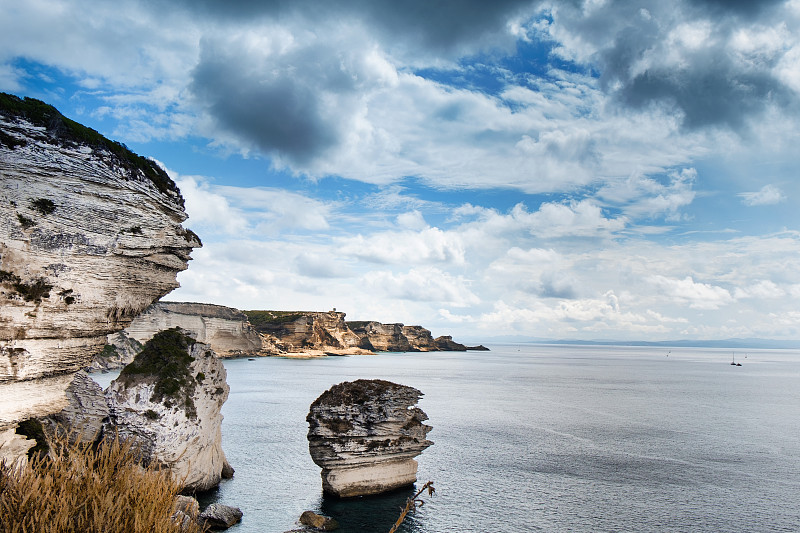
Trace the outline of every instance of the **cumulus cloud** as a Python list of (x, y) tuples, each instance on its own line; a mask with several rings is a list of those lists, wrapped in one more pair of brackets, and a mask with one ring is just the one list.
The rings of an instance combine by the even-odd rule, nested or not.
[(626, 180), (612, 182), (601, 188), (596, 195), (612, 205), (621, 209), (627, 214), (636, 219), (664, 216), (668, 220), (680, 219), (680, 210), (692, 203), (696, 195), (693, 186), (698, 174), (694, 168), (668, 172), (664, 180), (659, 180), (636, 173), (631, 176)]
[(795, 19), (782, 2), (753, 3), (707, 2), (673, 2), (669, 3), (609, 1), (581, 4), (560, 4), (553, 7), (553, 22), (546, 28), (550, 36), (560, 44), (558, 51), (563, 57), (600, 66), (602, 86), (622, 105), (635, 109), (643, 109), (649, 106), (664, 106), (681, 113), (683, 127), (691, 130), (711, 126), (720, 126), (742, 131), (750, 119), (758, 116), (771, 104), (792, 113), (796, 99), (774, 67), (798, 43), (794, 38), (770, 39), (768, 35), (783, 31), (784, 21)]
[(463, 307), (479, 303), (479, 298), (469, 289), (469, 281), (460, 276), (454, 276), (435, 267), (413, 268), (406, 272), (396, 274), (388, 271), (375, 271), (367, 273), (364, 277), (365, 282), (371, 291), (381, 293), (393, 298), (408, 300), (428, 302), (434, 302), (439, 305), (446, 304), (456, 307)]
[(762, 187), (759, 191), (753, 192), (746, 192), (738, 194), (744, 204), (748, 206), (755, 206), (772, 205), (780, 203), (786, 200), (786, 198), (781, 189), (773, 185), (769, 184)]
[(704, 283), (695, 282), (690, 275), (681, 280), (667, 277), (660, 275), (654, 275), (649, 277), (648, 281), (658, 288), (664, 296), (689, 305), (689, 308), (714, 310), (733, 302), (734, 298), (728, 290), (722, 287)]

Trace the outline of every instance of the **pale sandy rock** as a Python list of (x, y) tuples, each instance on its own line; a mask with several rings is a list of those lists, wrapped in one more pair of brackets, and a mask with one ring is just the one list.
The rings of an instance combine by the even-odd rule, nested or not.
[(10, 466), (22, 466), (26, 464), (28, 460), (27, 455), (28, 450), (36, 445), (36, 441), (32, 439), (28, 439), (23, 435), (17, 434), (14, 428), (9, 428), (4, 430), (0, 430), (0, 464), (4, 463)]
[(316, 351), (340, 354), (353, 353), (367, 353), (369, 349), (363, 350), (361, 338), (349, 329), (345, 320), (346, 313), (336, 311), (322, 312), (287, 312), (265, 311), (247, 311), (251, 322), (262, 337), (264, 346), (271, 345), (277, 348), (277, 354), (307, 352)]
[(392, 351), (399, 352), (412, 351), (415, 349), (404, 334), (404, 325), (399, 323), (391, 324), (384, 324), (379, 322), (371, 321), (359, 325), (355, 332), (360, 336), (367, 340), (370, 345), (377, 351)]
[(107, 335), (126, 327), (132, 318), (160, 297), (177, 287), (176, 273), (186, 268), (191, 248), (201, 245), (194, 235), (180, 226), (186, 217), (179, 192), (162, 170), (155, 171), (166, 180), (155, 182), (138, 169), (131, 170), (109, 151), (73, 144), (54, 136), (65, 128), (56, 121), (52, 132), (0, 111), (0, 127), (7, 141), (0, 143), (0, 432), (13, 427), (18, 421), (57, 412), (68, 403), (64, 393), (74, 373), (90, 364), (93, 355), (102, 349)]
[(415, 406), (422, 394), (419, 390), (382, 380), (359, 380), (335, 385), (312, 403), (307, 419), (309, 426), (308, 436), (310, 453), (313, 460), (321, 469), (323, 491), (334, 496), (349, 497), (381, 493), (412, 484), (416, 481), (417, 463), (413, 458), (433, 443), (425, 438), (432, 428), (422, 423), (428, 419), (424, 412)]
[(312, 512), (314, 511), (307, 510), (302, 513), (298, 521), (303, 525), (324, 531), (332, 531), (338, 529), (339, 525), (335, 519)]
[(419, 351), (423, 352), (430, 351), (436, 351), (438, 348), (430, 331), (420, 326), (403, 326), (401, 331), (403, 336), (406, 338), (413, 351)]
[[(154, 462), (162, 467), (170, 469), (173, 475), (183, 486), (185, 491), (204, 491), (217, 486), (226, 467), (227, 461), (221, 445), (221, 408), (229, 393), (224, 366), (209, 347), (173, 330), (162, 333), (182, 335), (183, 351), (193, 360), (181, 362), (183, 374), (164, 371), (159, 363), (157, 372), (148, 371), (155, 365), (144, 360), (148, 354), (147, 347), (121, 374), (105, 392), (110, 412), (110, 421), (105, 430), (106, 434), (116, 434), (123, 439), (134, 439), (141, 449), (142, 461), (147, 464)], [(141, 364), (145, 373), (127, 373), (137, 364)]]
[(200, 342), (209, 344), (218, 356), (225, 357), (260, 354), (262, 347), (262, 341), (255, 329), (251, 326), (245, 314), (236, 309), (218, 305), (198, 303), (170, 302), (157, 302), (133, 320), (126, 330), (128, 336), (143, 344), (158, 332), (175, 327), (179, 327), (187, 332)]

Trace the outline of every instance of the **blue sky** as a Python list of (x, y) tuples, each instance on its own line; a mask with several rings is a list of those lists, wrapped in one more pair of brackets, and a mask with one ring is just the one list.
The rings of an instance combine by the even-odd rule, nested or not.
[(501, 334), (542, 338), (642, 340), (800, 337), (800, 232), (798, 163), (800, 96), (800, 1), (545, 1), (373, 2), (354, 0), (271, 2), (205, 0), (164, 3), (147, 0), (94, 3), (74, 0), (0, 1), (0, 90), (46, 100), (65, 114), (163, 164), (183, 190), (191, 227), (205, 241), (169, 299), (210, 302), (247, 309), (343, 310), (350, 319), (421, 324), (437, 334), (475, 342)]

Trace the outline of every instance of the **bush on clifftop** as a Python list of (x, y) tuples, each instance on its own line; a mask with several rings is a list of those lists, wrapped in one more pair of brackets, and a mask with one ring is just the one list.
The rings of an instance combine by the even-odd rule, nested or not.
[(189, 353), (189, 349), (196, 341), (178, 328), (173, 328), (158, 333), (145, 344), (141, 352), (121, 372), (119, 377), (127, 386), (140, 379), (152, 379), (155, 383), (153, 394), (150, 400), (154, 402), (163, 402), (166, 407), (183, 406), (189, 418), (193, 418), (196, 414), (192, 397), (197, 381), (190, 373), (190, 364), (194, 359)]
[[(108, 139), (93, 129), (87, 127), (64, 116), (54, 107), (39, 100), (27, 97), (21, 98), (11, 94), (0, 92), (0, 112), (6, 116), (23, 118), (35, 126), (46, 128), (49, 137), (63, 145), (84, 145), (111, 153), (119, 165), (129, 170), (141, 172), (148, 179), (163, 193), (169, 192), (176, 195), (182, 206), (183, 201), (177, 186), (162, 168), (153, 161), (131, 151), (124, 144)], [(12, 149), (21, 142), (11, 143), (14, 139), (5, 134), (0, 140)]]

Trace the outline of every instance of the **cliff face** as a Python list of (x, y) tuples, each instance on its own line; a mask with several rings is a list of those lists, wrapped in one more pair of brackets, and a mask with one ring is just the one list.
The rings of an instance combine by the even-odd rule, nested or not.
[(163, 467), (170, 469), (175, 479), (181, 481), (186, 491), (203, 491), (215, 487), (226, 472), (232, 472), (221, 446), (221, 408), (229, 394), (225, 368), (208, 345), (197, 342), (177, 329), (162, 331), (153, 338), (110, 386), (105, 393), (109, 409), (109, 421), (104, 433), (117, 436), (124, 440), (132, 439), (139, 447), (140, 459), (147, 464), (154, 462)]
[(422, 423), (429, 417), (415, 405), (423, 393), (414, 388), (382, 380), (357, 380), (336, 385), (324, 393), (311, 404), (307, 420), (309, 424), (308, 441), (312, 460), (321, 467), (323, 492), (340, 497), (349, 497), (376, 494), (413, 484), (416, 480), (417, 463), (413, 458), (433, 443), (425, 438), (432, 428)]
[(191, 249), (201, 245), (195, 235), (180, 226), (186, 217), (180, 192), (159, 167), (65, 118), (46, 104), (0, 94), (0, 444), (9, 440), (17, 421), (57, 412), (66, 405), (65, 391), (75, 372), (89, 365), (93, 356), (105, 345), (106, 336), (127, 326), (132, 319), (155, 300), (177, 287), (176, 273), (186, 268)]
[(366, 347), (362, 346), (362, 339), (350, 329), (345, 321), (345, 313), (333, 311), (327, 312), (291, 312), (269, 311), (246, 311), (247, 317), (264, 340), (265, 346), (272, 346), (277, 355), (283, 352), (324, 351), (343, 353), (357, 353)]
[(128, 336), (142, 343), (153, 337), (157, 332), (177, 327), (189, 332), (197, 341), (208, 344), (221, 357), (259, 353), (262, 348), (262, 341), (255, 329), (249, 323), (246, 315), (237, 309), (211, 304), (167, 302), (157, 302), (135, 319), (126, 330)]

